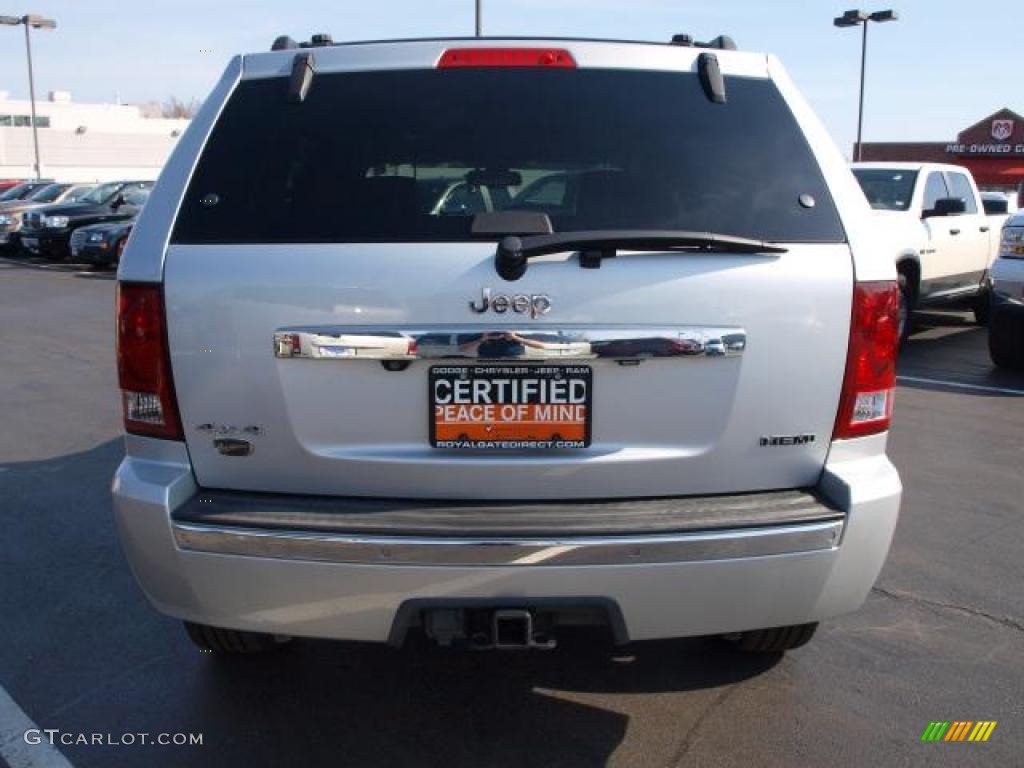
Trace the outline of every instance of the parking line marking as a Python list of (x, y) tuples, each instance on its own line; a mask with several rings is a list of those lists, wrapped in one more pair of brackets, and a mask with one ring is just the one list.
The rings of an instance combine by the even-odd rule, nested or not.
[(51, 271), (70, 272), (75, 269), (79, 269), (88, 264), (77, 262), (54, 262), (50, 263), (31, 261), (23, 259), (13, 259), (5, 257), (0, 257), (0, 263), (10, 264), (16, 266), (21, 266), (43, 270)]
[(969, 384), (945, 380), (899, 375), (896, 380), (915, 383), (922, 383), (969, 390), (996, 393), (1001, 394), (1020, 395), (1024, 396), (1024, 389), (1016, 389)]
[(47, 736), (40, 730), (41, 742), (37, 744), (27, 744), (24, 739), (25, 731), (39, 728), (25, 713), (10, 696), (4, 688), (0, 686), (0, 757), (12, 768), (74, 768), (71, 764), (57, 748), (49, 743)]

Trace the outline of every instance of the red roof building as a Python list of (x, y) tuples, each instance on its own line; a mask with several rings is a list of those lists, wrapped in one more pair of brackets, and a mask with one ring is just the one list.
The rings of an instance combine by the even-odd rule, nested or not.
[(1024, 198), (1024, 117), (1005, 107), (962, 131), (954, 142), (944, 143), (911, 142), (907, 143), (881, 142), (864, 142), (862, 149), (862, 160), (867, 161), (907, 161), (951, 163), (968, 167), (980, 187), (1016, 192)]

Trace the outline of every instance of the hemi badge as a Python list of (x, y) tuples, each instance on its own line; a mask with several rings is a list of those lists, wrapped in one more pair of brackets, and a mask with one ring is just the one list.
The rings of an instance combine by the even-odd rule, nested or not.
[(814, 443), (816, 438), (814, 434), (799, 434), (795, 435), (762, 436), (759, 440), (759, 446), (764, 447), (803, 445)]

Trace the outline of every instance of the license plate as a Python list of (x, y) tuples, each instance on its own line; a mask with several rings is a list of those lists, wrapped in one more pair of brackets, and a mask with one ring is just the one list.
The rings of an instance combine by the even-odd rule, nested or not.
[(77, 246), (71, 246), (70, 250), (72, 257), (78, 257), (79, 254), (81, 250), (81, 248)]
[(584, 448), (590, 444), (592, 412), (592, 370), (589, 366), (495, 365), (434, 366), (430, 370), (430, 440), (432, 447), (477, 450), (499, 449), (538, 450)]

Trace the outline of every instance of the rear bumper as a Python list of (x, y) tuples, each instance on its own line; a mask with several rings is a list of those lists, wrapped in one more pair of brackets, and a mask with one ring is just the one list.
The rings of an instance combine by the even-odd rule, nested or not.
[(155, 607), (167, 614), (208, 624), (282, 634), (386, 642), (398, 617), (412, 602), (475, 599), (496, 601), (603, 600), (615, 605), (622, 617), (624, 637), (633, 640), (711, 634), (815, 621), (856, 609), (863, 602), (885, 559), (897, 518), (901, 489), (896, 471), (883, 455), (870, 455), (853, 441), (833, 454), (817, 491), (826, 517), (744, 527), (732, 524), (714, 529), (556, 536), (546, 533), (457, 537), (433, 534), (404, 537), (323, 529), (264, 528), (182, 518), (181, 511), (194, 507), (198, 492), (182, 445), (132, 436), (129, 453), (114, 478), (114, 509), (125, 551), (140, 584)]

